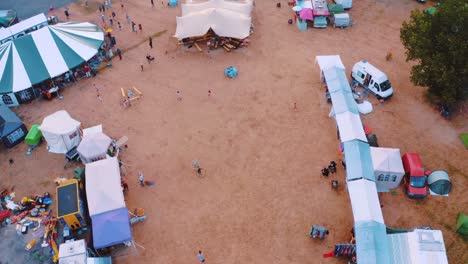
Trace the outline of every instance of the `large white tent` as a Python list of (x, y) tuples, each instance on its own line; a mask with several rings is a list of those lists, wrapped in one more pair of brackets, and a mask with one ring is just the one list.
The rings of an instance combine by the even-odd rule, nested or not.
[(123, 195), (120, 178), (120, 171), (117, 159), (116, 157), (106, 159), (86, 164), (85, 170), (86, 172), (86, 189), (89, 212), (90, 216), (120, 208), (125, 207), (124, 197)]
[(95, 133), (87, 134), (82, 140), (77, 149), (80, 156), (81, 161), (86, 164), (97, 160), (106, 158), (106, 154), (109, 147), (112, 141), (112, 139), (100, 131)]
[(38, 127), (41, 131), (43, 136), (47, 142), (47, 147), (50, 152), (61, 154), (65, 154), (70, 150), (75, 147), (80, 143), (80, 122), (70, 117), (70, 115), (65, 110), (61, 110), (44, 118), (43, 123)]
[(90, 59), (97, 53), (104, 40), (103, 32), (95, 25), (90, 23), (81, 23), (70, 22), (60, 24), (47, 26), (39, 29), (28, 34), (0, 45), (0, 94), (5, 94), (18, 92), (29, 88), (33, 85), (62, 74)]
[(184, 16), (211, 8), (220, 8), (228, 10), (237, 12), (246, 16), (250, 16), (252, 11), (253, 5), (252, 1), (246, 2), (235, 2), (223, 0), (209, 0), (209, 1), (197, 3), (187, 3), (181, 5), (182, 16)]
[(224, 9), (214, 8), (210, 8), (184, 16), (176, 18), (177, 22), (177, 26), (175, 36), (176, 38), (180, 39), (197, 36), (202, 36), (207, 33), (210, 28), (219, 36), (243, 39), (250, 35), (251, 17), (241, 14), (237, 12)]
[(396, 188), (400, 185), (401, 180), (405, 174), (401, 157), (400, 150), (395, 148), (390, 148), (370, 147), (372, 161), (377, 188), (379, 192), (386, 191)]

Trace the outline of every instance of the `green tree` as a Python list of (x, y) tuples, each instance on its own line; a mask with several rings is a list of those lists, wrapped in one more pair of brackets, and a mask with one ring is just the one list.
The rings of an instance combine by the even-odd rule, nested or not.
[(411, 74), (411, 79), (414, 84), (420, 86), (428, 86), (430, 95), (434, 95), (444, 102), (452, 105), (458, 101), (464, 100), (468, 98), (468, 2), (465, 0), (445, 0), (436, 10), (432, 15), (429, 12), (416, 10), (412, 11), (410, 20), (404, 22), (400, 31), (400, 37), (402, 42), (406, 49), (406, 61), (415, 61), (418, 63), (412, 67)]

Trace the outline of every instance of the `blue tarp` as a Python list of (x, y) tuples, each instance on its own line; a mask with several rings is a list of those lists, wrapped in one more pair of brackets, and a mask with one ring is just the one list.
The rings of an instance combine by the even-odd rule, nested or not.
[(168, 5), (172, 7), (174, 7), (178, 5), (178, 0), (169, 0)]
[(323, 71), (324, 78), (325, 78), (328, 89), (330, 93), (343, 90), (351, 93), (351, 88), (348, 82), (348, 80), (346, 76), (345, 69), (340, 68), (336, 67), (332, 67), (334, 68), (327, 69)]
[(302, 31), (306, 31), (307, 29), (307, 24), (306, 20), (305, 20), (298, 18), (296, 20), (296, 24), (299, 30)]
[(388, 264), (393, 263), (391, 260), (391, 246), (386, 233), (386, 225), (372, 221), (367, 222), (356, 222), (354, 227), (355, 231), (356, 246), (356, 250), (359, 264)]
[(93, 233), (93, 240), (94, 248), (97, 249), (103, 248), (133, 240), (132, 239), (129, 216), (128, 213), (127, 208), (123, 207), (118, 209), (91, 216)]
[(347, 181), (350, 181), (362, 178), (375, 182), (375, 179), (373, 167), (370, 150), (370, 146), (366, 143), (359, 140), (351, 140), (343, 143), (344, 149), (344, 153), (346, 165), (346, 173)]

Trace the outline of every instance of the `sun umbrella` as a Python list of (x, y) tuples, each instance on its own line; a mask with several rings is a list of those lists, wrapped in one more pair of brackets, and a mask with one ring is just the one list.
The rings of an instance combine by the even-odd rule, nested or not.
[(313, 13), (312, 9), (308, 8), (305, 8), (300, 11), (300, 18), (306, 20), (313, 20)]
[(298, 6), (294, 6), (292, 9), (293, 11), (298, 12), (302, 10), (302, 7)]

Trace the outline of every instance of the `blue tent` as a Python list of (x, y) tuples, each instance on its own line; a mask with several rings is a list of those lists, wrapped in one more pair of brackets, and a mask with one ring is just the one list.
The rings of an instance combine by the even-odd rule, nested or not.
[(14, 146), (22, 141), (25, 137), (28, 131), (23, 123), (16, 114), (12, 111), (6, 106), (0, 104), (0, 140), (3, 141), (4, 145), (9, 148)]
[(346, 173), (347, 181), (350, 181), (359, 179), (364, 178), (369, 180), (375, 182), (375, 178), (371, 156), (370, 150), (370, 146), (366, 143), (359, 140), (352, 140), (343, 143), (344, 147), (344, 153), (346, 165)]
[(123, 207), (118, 209), (91, 216), (93, 232), (93, 240), (94, 248), (98, 249), (107, 247), (133, 240), (132, 239), (129, 216), (128, 213), (127, 208)]
[(176, 7), (178, 4), (178, 0), (169, 0), (168, 5), (171, 7)]
[(386, 227), (384, 224), (372, 221), (367, 221), (365, 222), (356, 222), (355, 227), (356, 249), (359, 264), (373, 264), (377, 263), (382, 264), (388, 264), (393, 263), (391, 260), (391, 256), (392, 252), (390, 250), (391, 246), (386, 233)]

